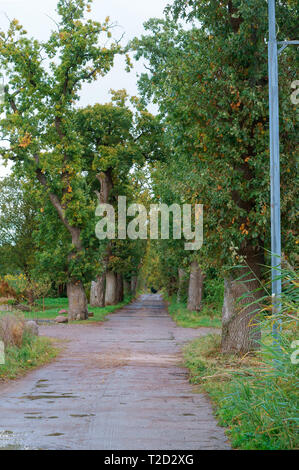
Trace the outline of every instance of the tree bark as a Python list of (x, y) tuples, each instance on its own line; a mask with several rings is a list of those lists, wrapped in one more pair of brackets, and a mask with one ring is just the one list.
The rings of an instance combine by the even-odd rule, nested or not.
[(124, 297), (124, 292), (123, 279), (122, 275), (117, 273), (116, 276), (116, 303), (119, 303), (123, 301)]
[(190, 274), (188, 293), (188, 300), (187, 307), (189, 311), (200, 311), (201, 307), (203, 291), (203, 280), (204, 278), (200, 268), (199, 269), (198, 262), (194, 261), (191, 263)]
[(101, 204), (105, 204), (109, 202), (109, 197), (113, 186), (112, 177), (112, 169), (110, 168), (104, 172), (99, 173), (96, 177), (100, 183), (100, 192), (96, 191), (96, 194)]
[(105, 284), (106, 276), (107, 275), (103, 274), (101, 276), (97, 276), (97, 280), (92, 282), (91, 288), (90, 301), (90, 305), (93, 307), (104, 307), (105, 305)]
[(116, 289), (117, 285), (116, 276), (112, 271), (107, 271), (106, 276), (106, 282), (105, 301), (105, 305), (115, 305), (117, 302), (117, 298)]
[[(261, 337), (261, 333), (257, 316), (262, 306), (258, 302), (252, 305), (248, 305), (257, 300), (263, 295), (258, 289), (261, 287), (258, 280), (261, 276), (261, 266), (264, 262), (263, 252), (255, 253), (251, 249), (246, 258), (248, 266), (237, 270), (238, 277), (243, 276), (241, 280), (230, 278), (226, 278), (225, 283), (224, 302), (222, 316), (222, 353), (246, 353), (258, 349)], [(241, 295), (245, 297), (240, 299)]]
[(84, 320), (88, 318), (87, 300), (83, 285), (81, 281), (70, 281), (67, 285), (67, 294), (69, 302), (68, 313), (68, 317), (69, 321), (80, 320)]

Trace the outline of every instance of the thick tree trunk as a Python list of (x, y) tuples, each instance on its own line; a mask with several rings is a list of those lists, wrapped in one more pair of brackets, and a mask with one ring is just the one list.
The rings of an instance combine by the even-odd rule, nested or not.
[(67, 285), (67, 292), (69, 303), (68, 314), (68, 318), (70, 321), (79, 320), (84, 320), (88, 318), (87, 300), (83, 285), (81, 281), (74, 282), (70, 281)]
[(108, 271), (106, 274), (106, 282), (105, 301), (105, 305), (115, 305), (117, 302), (117, 295), (116, 290), (117, 286), (116, 275), (112, 271)]
[(186, 299), (187, 287), (187, 278), (185, 270), (181, 268), (179, 268), (178, 271), (178, 284), (177, 297), (177, 301), (178, 303), (182, 302)]
[(117, 273), (116, 276), (116, 303), (119, 303), (123, 301), (124, 297), (124, 292), (123, 279), (122, 275)]
[[(96, 290), (98, 306), (113, 305), (116, 303), (116, 288), (114, 276), (113, 272), (109, 272), (109, 259), (111, 255), (111, 246), (110, 242), (107, 246), (106, 252), (102, 260), (104, 267), (104, 273), (100, 276), (97, 277), (97, 288)], [(96, 175), (96, 177), (100, 184), (100, 191), (95, 191), (100, 204), (105, 204), (109, 203), (110, 193), (113, 187), (112, 174), (112, 169), (108, 168), (105, 172), (102, 172)]]
[(91, 306), (96, 306), (97, 300), (97, 293), (96, 289), (97, 287), (97, 283), (96, 281), (92, 281), (91, 283), (90, 296), (90, 302), (89, 302)]
[(107, 275), (103, 274), (102, 275), (97, 277), (97, 282), (93, 281), (91, 287), (90, 301), (90, 305), (93, 307), (104, 307), (105, 305), (105, 282), (106, 276)]
[(187, 307), (189, 311), (200, 311), (201, 307), (203, 291), (203, 280), (204, 278), (200, 268), (199, 267), (197, 262), (193, 261), (191, 264), (189, 284), (188, 293), (188, 300)]
[[(225, 285), (224, 300), (222, 318), (222, 353), (246, 353), (259, 348), (259, 342), (261, 338), (261, 333), (257, 316), (261, 307), (259, 303), (251, 304), (259, 299), (262, 295), (260, 291), (256, 291), (260, 287), (259, 282), (255, 278), (260, 279), (261, 275), (261, 266), (264, 261), (263, 253), (251, 253), (245, 258), (249, 267), (238, 269), (237, 278), (243, 276), (241, 280), (237, 280), (230, 278), (225, 279)], [(241, 295), (245, 297), (240, 299)]]
[(131, 279), (131, 293), (134, 297), (136, 295), (137, 287), (137, 276), (133, 276)]

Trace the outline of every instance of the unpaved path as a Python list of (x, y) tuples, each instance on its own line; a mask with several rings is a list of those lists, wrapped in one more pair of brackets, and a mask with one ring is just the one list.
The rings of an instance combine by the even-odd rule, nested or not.
[(69, 340), (64, 351), (56, 361), (12, 383), (0, 387), (0, 448), (41, 449), (87, 449), (120, 450), (185, 449), (189, 450), (204, 449), (225, 449), (229, 448), (223, 429), (217, 426), (210, 403), (206, 396), (197, 393), (188, 382), (187, 371), (181, 367), (180, 349), (184, 342), (207, 333), (208, 329), (185, 329), (177, 327), (168, 314), (159, 295), (144, 295), (132, 304), (109, 316), (109, 321), (103, 324), (42, 326), (40, 334)]

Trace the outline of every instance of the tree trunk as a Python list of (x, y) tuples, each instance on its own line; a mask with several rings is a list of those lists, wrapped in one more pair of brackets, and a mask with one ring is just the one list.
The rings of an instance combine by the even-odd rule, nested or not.
[(93, 307), (104, 307), (105, 305), (105, 282), (106, 276), (107, 275), (103, 274), (101, 276), (97, 276), (97, 281), (93, 281), (91, 287), (90, 301), (90, 305)]
[(106, 284), (105, 301), (105, 305), (114, 305), (117, 303), (116, 298), (117, 300), (116, 289), (117, 285), (116, 278), (116, 274), (111, 271), (107, 271), (106, 276)]
[(116, 276), (116, 303), (119, 303), (123, 301), (124, 297), (124, 292), (123, 279), (122, 275), (117, 273)]
[[(225, 282), (224, 302), (222, 316), (222, 353), (246, 353), (259, 348), (259, 342), (261, 338), (261, 333), (258, 320), (257, 315), (261, 307), (259, 303), (248, 305), (257, 300), (262, 296), (261, 291), (255, 291), (260, 288), (259, 281), (253, 278), (261, 279), (261, 266), (264, 262), (263, 252), (255, 254), (252, 251), (246, 258), (248, 266), (237, 270), (237, 277), (243, 276), (241, 280), (236, 280), (228, 277)], [(240, 299), (241, 296), (245, 296), (244, 298)]]
[(109, 168), (104, 172), (102, 172), (96, 175), (96, 177), (100, 183), (100, 192), (96, 191), (96, 194), (101, 204), (105, 204), (109, 202), (109, 197), (113, 186), (112, 175), (112, 170), (113, 169)]
[(69, 302), (68, 317), (69, 321), (80, 320), (84, 320), (88, 318), (87, 300), (83, 285), (81, 281), (74, 282), (70, 281), (67, 285), (67, 294)]
[[(100, 276), (97, 277), (97, 290), (96, 288), (97, 300), (98, 305), (93, 305), (102, 307), (106, 305), (114, 305), (116, 301), (115, 282), (113, 273), (109, 271), (109, 259), (111, 255), (111, 243), (108, 243), (107, 247), (106, 252), (102, 260), (104, 267), (104, 273)], [(95, 191), (100, 204), (105, 204), (109, 203), (110, 193), (113, 187), (112, 174), (112, 168), (108, 168), (105, 172), (102, 172), (96, 175), (96, 177), (100, 184), (100, 191)]]
[(133, 276), (131, 279), (131, 293), (134, 297), (136, 295), (137, 287), (137, 276)]
[(186, 298), (187, 289), (186, 274), (185, 270), (181, 268), (179, 268), (178, 271), (178, 284), (177, 297), (177, 301), (178, 303), (183, 302)]
[(200, 311), (201, 307), (203, 291), (203, 280), (204, 278), (200, 268), (199, 267), (197, 262), (193, 261), (191, 264), (189, 284), (188, 293), (188, 300), (187, 307), (189, 311)]

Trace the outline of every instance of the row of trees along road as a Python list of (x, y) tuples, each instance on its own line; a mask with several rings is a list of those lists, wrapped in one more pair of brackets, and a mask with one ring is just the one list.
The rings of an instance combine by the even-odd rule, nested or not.
[[(114, 94), (114, 102), (78, 110), (79, 92), (83, 83), (89, 83), (106, 74), (111, 69), (116, 55), (126, 53), (119, 44), (111, 38), (111, 25), (108, 17), (102, 24), (85, 18), (85, 14), (90, 8), (90, 2), (83, 0), (59, 0), (57, 7), (60, 20), (47, 42), (41, 42), (30, 37), (17, 20), (11, 21), (8, 31), (0, 33), (0, 62), (7, 79), (4, 103), (1, 107), (1, 139), (9, 142), (1, 148), (1, 155), (14, 163), (14, 174), (30, 183), (31, 198), (41, 202), (38, 235), (40, 266), (54, 272), (67, 286), (70, 319), (83, 319), (87, 317), (87, 302), (83, 282), (97, 277), (99, 290), (103, 289), (103, 272), (107, 280), (106, 292), (107, 296), (106, 303), (114, 303), (122, 297), (123, 276), (134, 279), (140, 260), (140, 249), (133, 249), (129, 242), (116, 245), (99, 244), (94, 234), (97, 193), (101, 201), (112, 201), (120, 194), (130, 193), (129, 185), (130, 181), (129, 171), (134, 165), (139, 166), (160, 156), (161, 128), (157, 119), (147, 112), (135, 98), (133, 112), (126, 105), (126, 94), (122, 91)], [(130, 250), (132, 263), (130, 273), (125, 261)], [(98, 299), (103, 304), (103, 294), (99, 292)]]
[[(113, 93), (111, 103), (78, 108), (81, 86), (109, 73), (117, 54), (127, 53), (112, 37), (109, 17), (102, 23), (84, 19), (91, 3), (85, 0), (59, 0), (57, 8), (60, 20), (47, 42), (40, 42), (29, 37), (17, 20), (11, 22), (7, 32), (0, 32), (0, 62), (7, 79), (4, 103), (1, 107), (1, 138), (9, 142), (1, 148), (1, 156), (13, 162), (14, 176), (22, 179), (36, 209), (33, 232), (35, 269), (54, 273), (57, 280), (67, 283), (70, 319), (87, 318), (87, 305), (84, 283), (93, 280), (92, 303), (100, 306), (122, 300), (124, 283), (131, 282), (134, 290), (137, 275), (144, 257), (151, 266), (151, 278), (159, 277), (170, 295), (177, 292), (180, 299), (187, 297), (189, 310), (201, 310), (205, 276), (212, 271), (225, 280), (222, 351), (246, 352), (256, 347), (260, 334), (254, 321), (259, 300), (258, 286), (265, 281), (264, 269), (270, 244), (268, 94), (267, 49), (267, 2), (263, 0), (186, 1), (174, 0), (166, 10), (164, 19), (152, 19), (146, 23), (147, 34), (131, 43), (137, 58), (146, 59), (148, 70), (138, 81), (142, 100), (128, 98), (123, 90)], [(167, 204), (200, 203), (204, 205), (204, 246), (198, 253), (186, 252), (182, 240), (164, 240), (146, 245), (142, 240), (98, 241), (95, 236), (95, 211), (98, 201), (116, 204), (118, 195), (126, 195), (129, 202), (162, 202)], [(288, 48), (280, 58), (280, 100), (283, 248), (291, 264), (296, 258), (295, 236), (297, 180), (296, 151), (296, 110), (290, 100), (291, 84), (295, 79), (297, 60), (296, 49)], [(277, 15), (280, 40), (292, 40), (296, 35), (298, 6), (295, 0), (277, 2)], [(145, 110), (151, 100), (159, 106), (159, 115), (154, 117)], [(245, 293), (242, 303), (255, 302), (242, 308), (237, 299)], [(141, 192), (140, 187), (148, 171), (151, 175)]]
[[(214, 267), (225, 280), (223, 319), (222, 351), (246, 352), (257, 347), (260, 333), (255, 320), (260, 294), (258, 289), (265, 280), (263, 268), (267, 262), (267, 252), (270, 248), (270, 208), (268, 100), (267, 39), (268, 23), (267, 1), (262, 0), (237, 0), (211, 1), (175, 0), (166, 10), (165, 19), (151, 19), (146, 24), (147, 34), (133, 42), (137, 58), (145, 58), (148, 62), (148, 72), (142, 75), (139, 86), (145, 102), (152, 99), (159, 107), (161, 120), (164, 124), (167, 150), (167, 162), (158, 163), (152, 173), (155, 198), (160, 202), (204, 203), (204, 246), (197, 254), (186, 256), (179, 241), (160, 245), (163, 255), (160, 260), (168, 274), (167, 288), (179, 285), (184, 269), (191, 270), (191, 281), (189, 285), (189, 308), (199, 310), (204, 270)], [(290, 100), (291, 86), (298, 68), (297, 48), (289, 48), (279, 58), (280, 82), (281, 166), (283, 251), (292, 262), (296, 255), (296, 204), (298, 189), (296, 154), (296, 109)], [(277, 3), (277, 21), (280, 27), (278, 40), (291, 40), (297, 37), (298, 2), (290, 0)]]

